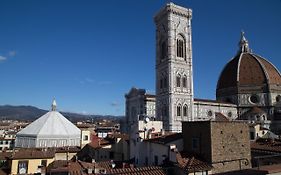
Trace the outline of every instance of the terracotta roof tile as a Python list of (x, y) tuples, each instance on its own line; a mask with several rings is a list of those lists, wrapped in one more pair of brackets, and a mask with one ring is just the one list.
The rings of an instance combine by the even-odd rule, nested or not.
[(150, 167), (146, 167), (130, 168), (125, 168), (115, 169), (111, 169), (107, 170), (107, 173), (111, 174), (126, 175), (130, 174), (131, 175), (165, 175), (165, 172), (162, 167), (152, 166)]
[(12, 153), (13, 152), (0, 152), (0, 160), (5, 160), (10, 157), (11, 157)]
[(232, 121), (230, 119), (221, 113), (220, 112), (216, 112), (215, 115), (215, 121)]
[(182, 137), (182, 133), (170, 133), (172, 134), (168, 134), (154, 138), (150, 139), (146, 139), (145, 141), (157, 143), (164, 144), (166, 144), (176, 140), (182, 139), (183, 135)]
[(255, 54), (251, 53), (239, 53), (229, 62), (226, 65), (221, 73), (217, 86), (217, 89), (222, 89), (231, 87), (235, 87), (249, 85), (251, 86), (256, 85), (274, 84), (280, 85), (281, 83), (281, 77), (278, 71), (275, 67), (273, 67), (275, 66), (265, 59)]
[(205, 161), (191, 154), (183, 152), (182, 152), (176, 154), (176, 158), (180, 168), (181, 168), (188, 172), (193, 172), (200, 171), (211, 170), (213, 167)]
[(52, 149), (45, 149), (29, 148), (25, 148), (23, 149), (15, 150), (12, 155), (11, 159), (37, 159), (50, 158), (54, 158), (55, 156), (55, 151)]
[(261, 143), (255, 142), (251, 142), (251, 144), (250, 145), (252, 150), (261, 151), (266, 151), (278, 153), (281, 153), (281, 142), (259, 142)]

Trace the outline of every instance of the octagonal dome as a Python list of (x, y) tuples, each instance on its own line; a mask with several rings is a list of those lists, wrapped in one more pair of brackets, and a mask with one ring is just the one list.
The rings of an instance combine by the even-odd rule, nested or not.
[(230, 61), (226, 65), (220, 75), (217, 85), (217, 91), (228, 88), (244, 87), (251, 86), (263, 86), (270, 87), (267, 85), (281, 85), (281, 78), (280, 74), (278, 70), (274, 65), (264, 58), (251, 52), (248, 45), (248, 41), (244, 38), (244, 33), (242, 33), (241, 39), (239, 45), (240, 45), (240, 49), (237, 55)]

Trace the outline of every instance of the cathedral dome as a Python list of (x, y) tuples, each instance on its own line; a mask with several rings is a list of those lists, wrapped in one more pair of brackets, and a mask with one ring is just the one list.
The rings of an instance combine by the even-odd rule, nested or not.
[(251, 52), (248, 45), (248, 41), (244, 38), (244, 33), (243, 32), (241, 38), (239, 45), (240, 45), (240, 49), (237, 55), (230, 61), (226, 65), (220, 75), (217, 85), (217, 93), (223, 89), (234, 88), (254, 86), (259, 87), (264, 87), (263, 90), (268, 91), (270, 86), (274, 85), (281, 86), (281, 75), (277, 69), (274, 65), (264, 58)]

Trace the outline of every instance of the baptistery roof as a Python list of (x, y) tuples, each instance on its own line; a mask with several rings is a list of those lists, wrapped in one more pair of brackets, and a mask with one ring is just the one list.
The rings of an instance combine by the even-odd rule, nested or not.
[(271, 63), (266, 59), (258, 55), (253, 53), (249, 48), (248, 42), (245, 37), (242, 31), (241, 39), (239, 43), (240, 48), (237, 55), (231, 60), (227, 63), (220, 75), (217, 85), (217, 90), (235, 87), (259, 86), (268, 85), (281, 85), (281, 76), (277, 68)]
[(68, 138), (80, 136), (80, 129), (78, 128), (71, 122), (67, 119), (60, 113), (56, 110), (56, 103), (57, 102), (53, 101), (52, 106), (52, 110), (48, 112), (44, 115), (39, 118), (17, 133), (17, 137), (20, 136), (31, 136), (38, 137), (57, 138)]

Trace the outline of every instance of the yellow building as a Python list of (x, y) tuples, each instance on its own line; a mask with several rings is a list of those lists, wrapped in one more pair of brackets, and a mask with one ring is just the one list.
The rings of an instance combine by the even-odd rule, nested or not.
[(32, 148), (34, 149), (24, 149), (16, 150), (12, 155), (9, 160), (9, 161), (11, 168), (11, 174), (31, 174), (45, 172), (45, 168), (51, 163), (54, 161), (55, 157), (55, 152), (54, 150), (46, 149), (36, 149)]

